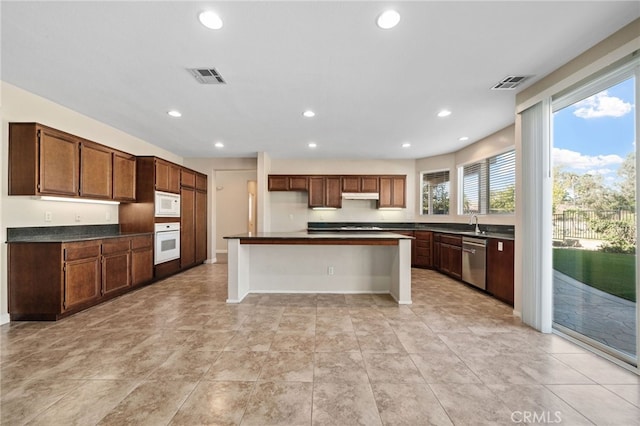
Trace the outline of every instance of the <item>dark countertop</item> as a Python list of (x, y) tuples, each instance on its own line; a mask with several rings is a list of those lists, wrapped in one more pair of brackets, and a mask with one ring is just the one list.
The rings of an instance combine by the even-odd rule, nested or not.
[(307, 232), (318, 233), (332, 232), (337, 233), (345, 232), (353, 233), (353, 232), (365, 234), (371, 232), (418, 231), (427, 231), (464, 236), (470, 236), (480, 238), (492, 238), (514, 240), (514, 227), (503, 225), (479, 225), (482, 233), (476, 234), (473, 229), (474, 225), (463, 224), (459, 223), (451, 224), (405, 223), (399, 223), (369, 222), (365, 223), (343, 222), (309, 222)]
[(68, 226), (38, 227), (12, 228), (7, 228), (7, 243), (61, 243), (86, 241), (138, 236), (153, 235), (153, 232), (120, 232), (118, 224), (113, 225), (90, 225)]
[(391, 232), (368, 232), (364, 233), (358, 232), (328, 232), (312, 233), (302, 231), (298, 232), (284, 232), (262, 233), (247, 233), (229, 236), (225, 236), (224, 239), (251, 239), (255, 240), (264, 239), (280, 239), (284, 240), (297, 239), (317, 240), (328, 239), (342, 239), (346, 240), (353, 239), (371, 239), (386, 240), (393, 239), (397, 240), (402, 239), (412, 239), (413, 237), (408, 236)]

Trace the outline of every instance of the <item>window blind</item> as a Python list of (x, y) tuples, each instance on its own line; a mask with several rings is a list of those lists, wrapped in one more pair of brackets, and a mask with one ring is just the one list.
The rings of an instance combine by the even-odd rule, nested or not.
[(462, 168), (462, 204), (460, 210), (462, 214), (502, 214), (515, 213), (515, 149), (505, 153), (490, 157), (479, 162), (467, 165)]

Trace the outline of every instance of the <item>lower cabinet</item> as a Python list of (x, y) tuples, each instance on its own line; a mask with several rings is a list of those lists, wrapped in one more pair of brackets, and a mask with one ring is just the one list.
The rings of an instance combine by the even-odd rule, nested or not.
[(130, 260), (131, 256), (130, 251), (130, 238), (117, 238), (103, 242), (102, 247), (102, 295), (106, 295), (130, 286), (131, 282), (130, 277)]
[(495, 239), (492, 238), (488, 240), (487, 249), (487, 286), (486, 290), (496, 298), (513, 306), (514, 302), (514, 244), (513, 240)]
[(133, 237), (131, 243), (131, 285), (136, 286), (151, 281), (153, 278), (153, 236), (145, 236)]
[(134, 286), (149, 282), (153, 279), (153, 235), (148, 235), (64, 243), (8, 243), (9, 313), (12, 321), (21, 320), (56, 320), (94, 305), (127, 291)]
[(458, 279), (462, 279), (462, 238), (459, 236), (444, 234), (439, 234), (439, 244), (438, 242), (439, 259), (438, 270), (454, 278)]
[(413, 262), (414, 266), (424, 268), (433, 268), (433, 233), (429, 231), (415, 231), (415, 253)]
[[(61, 311), (67, 311), (83, 305), (97, 300), (101, 295), (101, 291), (100, 260), (101, 256), (100, 251), (101, 245), (99, 241), (93, 242), (71, 243), (62, 245), (63, 261), (63, 285), (62, 304)], [(43, 283), (39, 285), (45, 285), (48, 283)]]

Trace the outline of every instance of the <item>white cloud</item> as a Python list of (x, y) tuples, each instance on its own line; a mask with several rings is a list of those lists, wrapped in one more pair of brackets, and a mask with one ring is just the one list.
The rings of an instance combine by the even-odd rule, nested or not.
[(601, 175), (605, 175), (616, 172), (615, 171), (615, 170), (607, 168), (598, 168), (600, 169), (595, 169), (589, 170), (585, 173), (589, 174), (594, 175), (600, 174)]
[(574, 106), (575, 110), (574, 115), (578, 117), (586, 119), (604, 117), (620, 117), (628, 113), (633, 109), (633, 105), (615, 96), (609, 96), (607, 91), (604, 91), (578, 102)]
[(565, 149), (553, 148), (553, 160), (555, 165), (563, 166), (567, 166), (570, 168), (580, 170), (599, 169), (603, 170), (609, 166), (621, 164), (624, 160), (623, 158), (615, 154), (591, 156)]

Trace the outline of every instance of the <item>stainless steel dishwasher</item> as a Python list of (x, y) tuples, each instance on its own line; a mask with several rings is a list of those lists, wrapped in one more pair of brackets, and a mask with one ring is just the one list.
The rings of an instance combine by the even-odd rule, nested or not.
[(481, 289), (486, 289), (486, 239), (473, 238), (469, 237), (462, 237), (462, 280)]

